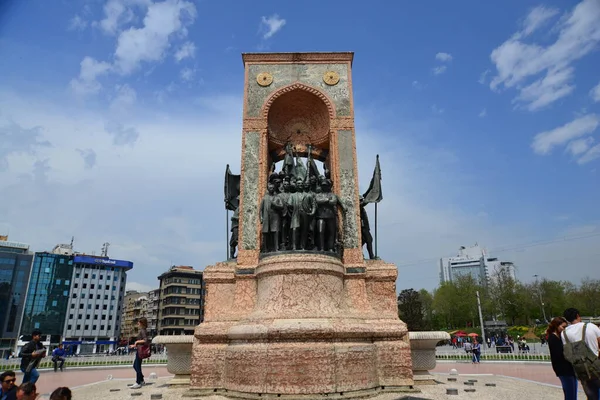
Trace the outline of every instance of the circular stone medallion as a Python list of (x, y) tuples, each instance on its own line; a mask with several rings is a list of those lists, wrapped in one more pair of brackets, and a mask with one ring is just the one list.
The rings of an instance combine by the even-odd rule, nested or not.
[(337, 84), (338, 83), (340, 79), (339, 74), (334, 71), (328, 71), (324, 74), (323, 79), (323, 81), (328, 85), (332, 86)]
[(270, 73), (266, 72), (262, 72), (257, 75), (257, 83), (261, 86), (265, 87), (270, 85), (273, 81), (273, 77)]

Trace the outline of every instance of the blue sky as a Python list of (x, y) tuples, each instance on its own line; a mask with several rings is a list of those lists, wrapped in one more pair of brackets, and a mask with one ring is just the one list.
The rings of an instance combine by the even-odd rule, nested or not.
[(263, 51), (355, 51), (353, 74), (361, 191), (368, 185), (376, 153), (382, 157), (384, 200), (380, 205), (379, 255), (399, 266), (398, 288), (434, 288), (438, 281), (437, 258), (454, 254), (460, 246), (481, 243), (494, 255), (517, 263), (519, 277), (528, 282), (534, 274), (554, 279), (597, 278), (600, 238), (600, 127), (600, 5), (599, 1), (409, 2), (318, 2), (151, 0), (5, 1), (0, 8), (0, 185), (4, 205), (0, 210), (0, 233), (9, 232), (11, 239), (30, 243), (37, 251), (74, 238), (78, 251), (99, 252), (103, 242), (111, 242), (110, 256), (136, 262), (129, 279), (132, 289), (157, 285), (155, 278), (172, 263), (205, 267), (225, 256), (222, 178), (225, 163), (239, 171), (243, 69), (240, 53)]

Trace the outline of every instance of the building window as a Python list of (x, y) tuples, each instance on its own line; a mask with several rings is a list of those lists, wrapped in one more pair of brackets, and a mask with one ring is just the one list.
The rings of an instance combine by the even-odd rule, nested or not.
[(103, 280), (103, 275), (100, 275), (99, 279), (102, 280)]
[(78, 330), (82, 329), (81, 328), (81, 325), (77, 325), (76, 328)]
[(69, 314), (69, 319), (73, 319), (74, 314), (73, 316), (73, 314)]
[(34, 329), (39, 329), (40, 325), (40, 324), (39, 322), (35, 322), (34, 325)]
[(52, 301), (52, 306), (55, 307), (57, 306), (57, 301), (55, 300)]
[(85, 325), (85, 329), (84, 327), (85, 330), (89, 330), (89, 325)]
[(61, 279), (56, 279), (56, 285), (60, 285), (62, 281)]
[(78, 278), (80, 278), (80, 273), (76, 273), (75, 277)]
[(78, 288), (79, 284), (78, 286), (78, 283), (75, 283), (74, 286), (74, 288)]
[(101, 296), (99, 293), (96, 298), (98, 301), (101, 297)]
[(86, 316), (86, 320), (89, 320), (91, 316), (92, 315), (88, 314)]
[(84, 304), (80, 304), (79, 307), (79, 309), (83, 309), (84, 308)]
[(105, 290), (109, 290), (110, 286), (109, 285), (105, 285)]
[(92, 330), (96, 330), (97, 329), (97, 325), (93, 325)]
[(98, 310), (99, 310), (99, 304), (96, 304), (95, 309)]
[(92, 279), (96, 279), (96, 274), (92, 274)]
[(78, 314), (78, 319), (82, 319), (82, 314)]
[(77, 294), (75, 292), (72, 296), (72, 298), (75, 298), (73, 299), (77, 298)]
[(84, 279), (87, 279), (89, 276), (86, 272), (84, 275)]
[(95, 284), (91, 284), (90, 287), (90, 289), (95, 289)]
[(87, 309), (91, 309), (92, 308), (92, 304), (88, 304), (87, 307)]
[(110, 315), (109, 318), (109, 320), (112, 320), (112, 315)]
[(70, 280), (65, 280), (64, 284), (67, 285), (71, 284), (70, 283)]
[(71, 330), (72, 329), (72, 325), (68, 325), (68, 330)]
[(107, 310), (107, 306), (105, 303), (103, 306), (103, 310)]
[(108, 328), (106, 329), (111, 330), (111, 325), (108, 325)]
[(72, 309), (75, 308), (75, 304), (71, 304), (70, 308)]
[(98, 319), (98, 315), (94, 315), (94, 320), (97, 320)]
[(87, 288), (87, 283), (83, 283), (82, 288), (85, 288), (83, 289)]
[(63, 296), (68, 296), (68, 291), (66, 290), (64, 291), (63, 292)]
[(105, 326), (103, 325), (101, 325), (101, 330), (105, 330)]
[(104, 298), (104, 300), (108, 300), (108, 295), (105, 295)]
[(89, 299), (93, 299), (93, 294), (90, 293), (88, 296)]
[(106, 320), (106, 315), (102, 315), (101, 319), (104, 320)]

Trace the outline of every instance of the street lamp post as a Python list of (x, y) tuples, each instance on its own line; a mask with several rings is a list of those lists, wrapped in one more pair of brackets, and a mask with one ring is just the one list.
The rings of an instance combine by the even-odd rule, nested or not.
[(536, 284), (538, 292), (539, 299), (541, 307), (542, 314), (545, 322), (547, 323), (548, 321), (546, 317), (544, 305), (544, 303), (542, 299), (541, 288), (539, 285), (538, 280), (538, 275), (536, 274), (534, 275), (533, 275), (536, 279)]

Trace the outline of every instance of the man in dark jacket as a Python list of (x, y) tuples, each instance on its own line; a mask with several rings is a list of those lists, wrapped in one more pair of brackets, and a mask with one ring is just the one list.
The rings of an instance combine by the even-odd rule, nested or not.
[(12, 371), (4, 371), (0, 376), (1, 385), (0, 396), (0, 400), (16, 400), (16, 395), (17, 389), (15, 385), (16, 379), (16, 374)]
[(34, 330), (32, 333), (32, 340), (25, 345), (21, 350), (18, 357), (21, 357), (21, 363), (20, 368), (24, 375), (22, 384), (28, 382), (35, 383), (39, 377), (39, 373), (36, 368), (41, 360), (46, 354), (46, 350), (41, 341), (42, 332), (38, 330)]

